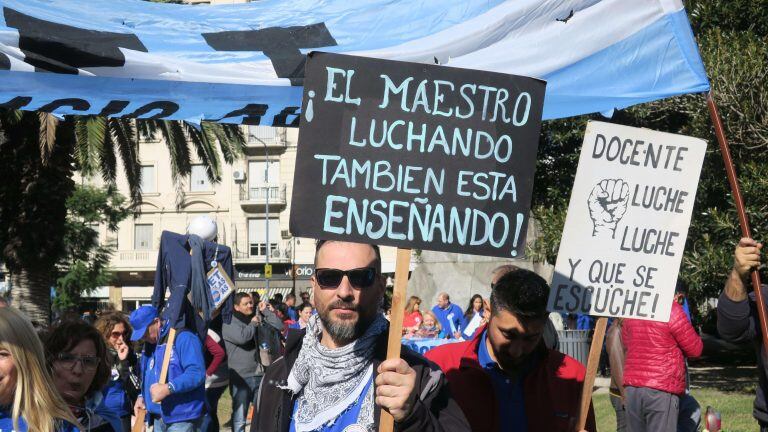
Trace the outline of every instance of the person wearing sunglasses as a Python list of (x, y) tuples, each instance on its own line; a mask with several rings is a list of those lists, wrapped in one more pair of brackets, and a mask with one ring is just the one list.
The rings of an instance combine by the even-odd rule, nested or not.
[(138, 371), (137, 358), (132, 348), (128, 342), (131, 336), (131, 327), (126, 315), (117, 311), (113, 311), (102, 314), (95, 323), (95, 327), (101, 334), (107, 345), (111, 368), (110, 379), (104, 391), (104, 399), (102, 403), (105, 409), (115, 413), (121, 418), (122, 430), (126, 431), (130, 430), (132, 410), (133, 405), (140, 391), (140, 382), (137, 375)]
[(258, 400), (257, 415), (251, 426), (251, 432), (289, 431), (303, 432), (308, 431), (331, 432), (376, 430), (381, 410), (387, 411), (395, 419), (395, 429), (402, 432), (469, 431), (469, 427), (462, 412), (450, 395), (446, 381), (436, 366), (403, 346), (400, 359), (386, 360), (389, 323), (382, 314), (385, 285), (381, 272), (381, 258), (377, 245), (321, 240), (316, 244), (315, 271), (311, 280), (317, 314), (312, 316), (303, 330), (289, 332), (285, 354), (267, 369)]
[(91, 325), (81, 320), (63, 321), (53, 328), (44, 340), (47, 361), (53, 376), (53, 383), (73, 414), (87, 432), (121, 432), (122, 426), (118, 414), (102, 406), (103, 390), (109, 382), (111, 368), (106, 345), (100, 333)]

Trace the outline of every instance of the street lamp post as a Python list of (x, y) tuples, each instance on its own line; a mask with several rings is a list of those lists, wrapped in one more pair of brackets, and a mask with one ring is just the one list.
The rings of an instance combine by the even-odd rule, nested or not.
[(270, 193), (269, 178), (269, 154), (267, 145), (265, 141), (254, 135), (250, 135), (255, 139), (259, 141), (264, 146), (266, 162), (264, 175), (266, 186), (266, 191), (265, 210), (266, 214), (265, 225), (266, 258), (265, 263), (265, 295), (268, 295), (269, 289), (269, 278), (266, 277), (266, 269), (269, 265), (269, 258), (271, 253), (269, 239), (269, 197)]
[(270, 193), (269, 174), (269, 163), (270, 165), (268, 149), (265, 141), (260, 140), (264, 146), (266, 162), (265, 165), (265, 175), (266, 191), (265, 210), (266, 214), (265, 225), (266, 232), (265, 237), (267, 250), (266, 250), (265, 273), (265, 295), (269, 296), (269, 284), (270, 278), (266, 276), (266, 270), (269, 266), (269, 260), (271, 253), (271, 246), (269, 240), (269, 197)]

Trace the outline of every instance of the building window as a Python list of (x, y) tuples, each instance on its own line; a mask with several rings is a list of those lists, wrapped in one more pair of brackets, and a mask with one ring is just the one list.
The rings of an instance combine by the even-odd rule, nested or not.
[(142, 193), (157, 193), (155, 174), (155, 169), (154, 165), (141, 165), (141, 187)]
[(136, 224), (134, 227), (134, 250), (148, 250), (152, 249), (153, 224)]
[(278, 161), (271, 161), (268, 163), (265, 161), (249, 161), (248, 168), (248, 181), (249, 191), (248, 198), (252, 200), (266, 200), (268, 195), (269, 199), (276, 200), (279, 198), (280, 166)]
[(201, 164), (197, 164), (191, 166), (190, 187), (190, 192), (198, 192), (211, 191), (212, 189), (211, 184), (208, 178), (205, 167)]
[[(249, 256), (266, 256), (267, 252), (267, 219), (248, 219), (248, 226), (249, 250)], [(279, 219), (275, 218), (269, 218), (269, 248), (270, 256), (276, 256), (278, 249), (278, 242), (280, 238), (280, 230)]]

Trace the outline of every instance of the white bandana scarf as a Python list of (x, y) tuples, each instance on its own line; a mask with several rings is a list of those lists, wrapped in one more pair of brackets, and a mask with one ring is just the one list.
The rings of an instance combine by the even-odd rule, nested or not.
[[(289, 374), (286, 389), (297, 395), (297, 408), (294, 420), (296, 432), (305, 432), (312, 431), (331, 423), (353, 404), (357, 401), (373, 374), (372, 364), (375, 345), (379, 335), (388, 329), (388, 322), (380, 313), (361, 337), (348, 345), (337, 349), (329, 349), (318, 342), (323, 327), (318, 314), (312, 316), (308, 322), (299, 355)], [(367, 430), (374, 430), (373, 387), (372, 384), (364, 398), (357, 422)]]

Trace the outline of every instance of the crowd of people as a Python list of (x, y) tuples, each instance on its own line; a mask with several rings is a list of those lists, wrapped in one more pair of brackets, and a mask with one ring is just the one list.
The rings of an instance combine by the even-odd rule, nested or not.
[[(262, 300), (258, 293), (236, 292), (231, 323), (216, 316), (204, 336), (180, 327), (172, 332), (170, 324), (154, 306), (142, 306), (128, 316), (116, 310), (100, 314), (92, 323), (85, 319), (63, 319), (39, 333), (22, 313), (0, 301), (0, 430), (57, 432), (80, 430), (98, 432), (128, 432), (136, 422), (144, 422), (158, 432), (218, 431), (220, 423), (231, 422), (232, 431), (282, 431), (375, 431), (382, 409), (392, 415), (397, 431), (574, 431), (579, 417), (581, 389), (585, 374), (585, 365), (557, 350), (548, 339), (553, 323), (546, 309), (549, 286), (537, 273), (507, 264), (494, 270), (489, 299), (474, 294), (464, 310), (452, 302), (448, 293), (438, 293), (434, 308), (421, 310), (422, 299), (413, 295), (407, 302), (403, 324), (404, 337), (455, 339), (421, 355), (404, 348), (400, 359), (386, 359), (389, 324), (382, 309), (386, 287), (377, 246), (337, 241), (319, 241), (316, 250), (316, 270), (310, 291), (300, 293), (300, 304), (294, 294)], [(616, 413), (618, 431), (695, 431), (701, 426), (701, 409), (689, 390), (687, 360), (701, 355), (703, 344), (691, 321), (684, 286), (680, 285), (668, 322), (614, 318), (607, 331), (606, 346), (611, 372), (610, 397)], [(753, 299), (747, 293), (748, 273), (760, 264), (760, 244), (743, 238), (735, 252), (735, 263), (720, 300), (718, 327), (723, 338), (735, 341), (754, 340), (759, 354), (762, 349)], [(758, 356), (760, 379), (754, 413), (763, 431), (768, 430), (765, 362)], [(231, 395), (231, 420), (217, 417), (219, 400), (228, 389)], [(585, 430), (595, 431), (595, 415), (590, 405)], [(166, 377), (161, 368), (166, 357), (170, 359)]]

